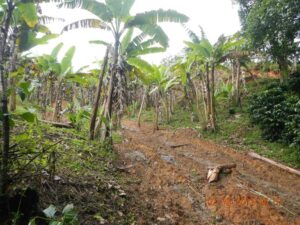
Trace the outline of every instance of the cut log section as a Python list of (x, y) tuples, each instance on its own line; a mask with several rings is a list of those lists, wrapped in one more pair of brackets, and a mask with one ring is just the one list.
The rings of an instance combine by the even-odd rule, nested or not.
[(219, 180), (219, 176), (221, 173), (226, 171), (227, 172), (231, 172), (231, 169), (236, 168), (236, 164), (228, 164), (224, 165), (220, 165), (213, 168), (209, 168), (207, 176), (208, 183), (217, 182)]
[(62, 123), (51, 121), (43, 120), (39, 120), (40, 122), (52, 125), (52, 126), (60, 128), (74, 128), (72, 124), (73, 123)]
[(258, 159), (268, 163), (274, 166), (281, 168), (281, 169), (293, 174), (295, 174), (299, 176), (300, 176), (300, 171), (297, 170), (287, 166), (281, 164), (265, 157), (259, 155), (253, 152), (249, 152), (251, 153), (248, 153), (248, 155), (255, 159)]

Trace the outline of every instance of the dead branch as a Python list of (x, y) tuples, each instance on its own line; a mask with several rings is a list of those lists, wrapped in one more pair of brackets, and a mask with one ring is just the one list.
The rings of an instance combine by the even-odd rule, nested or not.
[(297, 170), (292, 168), (279, 163), (265, 157), (259, 155), (253, 152), (248, 153), (248, 155), (254, 159), (258, 159), (268, 163), (274, 166), (281, 168), (281, 169), (286, 171), (297, 175), (300, 176), (300, 171)]
[(179, 144), (177, 145), (171, 145), (168, 147), (173, 148), (177, 148), (187, 146), (191, 144)]
[(62, 128), (73, 128), (75, 127), (71, 124), (73, 123), (62, 123), (51, 121), (43, 120), (39, 120), (43, 123), (49, 124), (55, 127)]
[(236, 168), (236, 164), (227, 164), (225, 165), (220, 165), (213, 168), (209, 168), (207, 176), (208, 183), (217, 182), (219, 179), (219, 175), (226, 170), (230, 170), (231, 172), (231, 169)]

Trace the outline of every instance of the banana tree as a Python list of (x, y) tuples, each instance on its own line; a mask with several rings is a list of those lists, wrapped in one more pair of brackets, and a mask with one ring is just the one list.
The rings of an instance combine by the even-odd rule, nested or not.
[[(132, 71), (132, 66), (127, 63), (127, 60), (131, 58), (135, 58), (139, 56), (156, 53), (163, 52), (166, 50), (164, 47), (158, 47), (154, 44), (157, 44), (153, 38), (148, 39), (146, 34), (142, 32), (141, 34), (135, 36), (133, 27), (126, 32), (126, 33), (121, 40), (119, 58), (118, 64), (119, 70), (118, 76), (116, 77), (118, 81), (117, 84), (114, 95), (119, 97), (115, 105), (114, 104), (119, 123), (120, 122), (127, 102), (129, 102), (127, 91), (126, 86), (127, 88), (127, 80), (131, 78), (129, 75)], [(111, 49), (112, 43), (108, 43), (104, 41), (94, 40), (89, 43), (95, 44), (99, 44), (104, 45)]]
[(216, 121), (215, 98), (215, 72), (217, 67), (227, 59), (228, 54), (232, 47), (232, 44), (224, 36), (220, 36), (217, 42), (213, 46), (204, 36), (202, 39), (191, 42), (192, 41), (185, 41), (185, 43), (188, 48), (188, 56), (193, 58), (195, 62), (196, 62), (200, 65), (199, 67), (204, 75), (205, 76), (201, 78), (205, 81), (205, 88), (204, 90), (206, 94), (205, 99), (206, 106), (207, 124), (207, 128), (213, 131), (217, 130), (216, 129)]
[[(105, 115), (110, 121), (112, 115), (113, 93), (116, 86), (114, 82), (116, 77), (121, 77), (119, 63), (121, 40), (122, 38), (129, 29), (135, 28), (152, 38), (163, 47), (168, 47), (168, 37), (158, 23), (161, 22), (172, 22), (183, 23), (188, 21), (188, 17), (173, 10), (154, 10), (143, 13), (139, 13), (133, 16), (129, 13), (136, 0), (105, 0), (105, 3), (94, 0), (74, 0), (72, 1), (66, 1), (60, 4), (59, 7), (76, 8), (84, 9), (92, 13), (96, 17), (80, 20), (68, 25), (64, 29), (64, 31), (76, 28), (87, 27), (96, 28), (108, 31), (113, 35), (114, 40), (114, 44), (113, 46), (114, 50), (111, 75), (105, 110)], [(110, 136), (110, 128), (106, 127), (105, 137)]]
[[(40, 66), (42, 70), (47, 71), (49, 71), (46, 73), (52, 76), (56, 76), (57, 83), (56, 94), (54, 98), (55, 105), (55, 109), (53, 115), (53, 121), (60, 121), (61, 119), (61, 113), (60, 115), (62, 104), (62, 91), (63, 91), (67, 76), (74, 73), (72, 65), (72, 60), (74, 56), (76, 48), (74, 46), (69, 48), (66, 52), (64, 56), (61, 61), (59, 61), (58, 56), (58, 55), (61, 50), (64, 44), (60, 43), (53, 49), (50, 55), (45, 55), (38, 58), (37, 61), (38, 65)], [(51, 90), (55, 89), (53, 86), (49, 89)], [(52, 103), (50, 100), (50, 104)]]
[(29, 27), (33, 28), (38, 22), (34, 9), (33, 12), (29, 12), (35, 5), (31, 2), (16, 2), (12, 0), (0, 0), (0, 27), (1, 25), (0, 35), (1, 39), (0, 40), (0, 70), (2, 102), (2, 128), (3, 138), (2, 155), (0, 177), (0, 194), (4, 194), (6, 188), (8, 184), (8, 169), (10, 144), (10, 124), (9, 126), (10, 115), (8, 111), (8, 76), (9, 72), (13, 66), (14, 61), (16, 56), (15, 52), (17, 39), (18, 28), (15, 23), (16, 16), (23, 18), (22, 19)]
[[(159, 67), (155, 65), (151, 65), (145, 61), (139, 58), (131, 58), (127, 60), (129, 64), (135, 67), (142, 72), (139, 77), (143, 84), (150, 89), (149, 94), (153, 95), (155, 99), (155, 117), (154, 130), (158, 130), (158, 122), (160, 107), (161, 102), (165, 110), (165, 114), (167, 122), (171, 121), (170, 120), (170, 106), (169, 108), (170, 102), (168, 96), (170, 91), (172, 87), (180, 83), (178, 77), (172, 76), (167, 67), (161, 66)], [(144, 106), (141, 104), (141, 108)]]
[[(38, 45), (45, 44), (51, 39), (55, 38), (59, 35), (55, 34), (51, 34), (50, 30), (39, 22), (45, 21), (44, 16), (40, 15), (38, 5), (32, 0), (27, 1), (21, 1), (16, 3), (16, 6), (12, 15), (13, 20), (11, 21), (9, 30), (11, 31), (12, 40), (10, 44), (11, 48), (11, 59), (12, 61), (9, 66), (9, 73), (11, 73), (17, 69), (17, 64), (19, 56), (30, 49)], [(16, 81), (13, 77), (9, 79), (10, 91), (10, 110), (13, 111), (16, 109), (16, 91), (15, 87), (16, 85)], [(41, 33), (43, 35), (40, 37), (39, 37)]]

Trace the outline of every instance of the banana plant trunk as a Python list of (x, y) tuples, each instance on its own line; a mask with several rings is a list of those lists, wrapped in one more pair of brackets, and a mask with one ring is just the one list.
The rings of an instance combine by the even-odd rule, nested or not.
[(153, 133), (154, 132), (156, 131), (159, 130), (158, 122), (159, 118), (159, 99), (158, 94), (156, 94), (155, 99), (155, 120)]
[(145, 88), (144, 93), (142, 99), (142, 100), (138, 116), (138, 127), (141, 127), (141, 116), (144, 105), (145, 100), (146, 96), (146, 90)]
[(214, 94), (215, 90), (215, 67), (214, 63), (212, 63), (211, 70), (211, 91), (210, 106), (211, 110), (210, 123), (211, 128), (214, 132), (216, 129), (216, 119), (215, 102)]
[(94, 138), (95, 127), (97, 115), (98, 113), (100, 99), (102, 88), (103, 80), (105, 73), (108, 61), (109, 49), (111, 48), (107, 47), (101, 72), (99, 77), (99, 81), (96, 93), (96, 98), (93, 107), (93, 111), (90, 123), (90, 140), (93, 140)]
[(53, 116), (53, 121), (60, 122), (61, 118), (60, 111), (61, 113), (62, 107), (62, 92), (63, 84), (63, 80), (59, 81), (58, 87), (56, 95), (55, 106), (55, 110)]
[(236, 73), (235, 88), (235, 99), (236, 105), (239, 105), (241, 107), (240, 89), (240, 85), (241, 73), (241, 68), (240, 63), (238, 60), (237, 63)]
[(109, 86), (107, 100), (106, 104), (105, 109), (104, 117), (107, 119), (102, 137), (102, 140), (107, 140), (111, 143), (112, 143), (111, 128), (112, 113), (113, 97), (114, 86), (114, 82), (116, 75), (118, 72), (118, 67), (119, 49), (120, 42), (119, 41), (119, 37), (116, 37), (115, 45), (114, 46), (113, 65)]
[(2, 92), (2, 113), (3, 117), (2, 122), (2, 149), (1, 156), (2, 154), (0, 177), (0, 193), (1, 195), (5, 193), (6, 188), (8, 184), (9, 157), (10, 141), (10, 131), (8, 106), (7, 91), (7, 75), (5, 69), (1, 66), (5, 65), (4, 60), (5, 59), (4, 55), (7, 48), (7, 41), (9, 28), (11, 21), (13, 13), (15, 7), (12, 0), (7, 0), (7, 11), (6, 16), (4, 20), (4, 24), (1, 30), (0, 51), (0, 60), (1, 64), (0, 69), (0, 73)]
[[(14, 32), (13, 39), (12, 51), (11, 49), (12, 56), (9, 67), (9, 71), (10, 73), (16, 70), (17, 57), (18, 53), (17, 43), (17, 31), (15, 28)], [(10, 111), (15, 111), (16, 109), (16, 79), (14, 78), (10, 78), (9, 82), (10, 84), (11, 93), (10, 94)]]
[(209, 64), (207, 62), (206, 64), (206, 107), (207, 111), (206, 109), (207, 115), (207, 121), (209, 124), (211, 113), (211, 106), (210, 108), (211, 104), (210, 104), (211, 102), (211, 92), (210, 88), (211, 84), (210, 83), (209, 68)]

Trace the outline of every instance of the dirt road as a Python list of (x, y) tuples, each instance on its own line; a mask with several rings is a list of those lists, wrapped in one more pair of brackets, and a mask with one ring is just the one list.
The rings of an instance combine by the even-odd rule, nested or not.
[[(129, 174), (129, 181), (126, 188), (134, 200), (133, 209), (138, 215), (137, 224), (180, 224), (184, 225), (193, 224), (204, 224), (283, 225), (300, 225), (300, 177), (289, 173), (265, 163), (251, 158), (245, 154), (231, 149), (200, 140), (197, 133), (191, 129), (161, 130), (154, 133), (151, 125), (144, 125), (139, 129), (133, 121), (124, 121), (123, 126), (124, 141), (116, 147), (124, 163), (125, 169)], [(237, 167), (230, 174), (222, 175), (219, 182), (210, 184), (206, 182), (207, 168), (227, 163), (236, 163)], [(175, 145), (183, 145), (175, 147)]]

